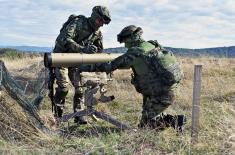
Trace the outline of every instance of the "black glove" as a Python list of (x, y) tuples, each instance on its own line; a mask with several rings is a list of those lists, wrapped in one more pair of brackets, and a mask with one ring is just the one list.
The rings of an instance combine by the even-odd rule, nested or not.
[(92, 54), (97, 52), (98, 50), (98, 48), (94, 45), (89, 45), (87, 46), (82, 49), (82, 52), (89, 54)]

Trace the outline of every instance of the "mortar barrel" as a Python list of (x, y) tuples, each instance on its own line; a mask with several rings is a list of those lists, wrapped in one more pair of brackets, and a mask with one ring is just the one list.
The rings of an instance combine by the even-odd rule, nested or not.
[(77, 67), (82, 64), (91, 64), (107, 62), (111, 61), (116, 58), (124, 54), (122, 53), (99, 53), (93, 54), (75, 53), (45, 53), (44, 56), (44, 63), (45, 67)]

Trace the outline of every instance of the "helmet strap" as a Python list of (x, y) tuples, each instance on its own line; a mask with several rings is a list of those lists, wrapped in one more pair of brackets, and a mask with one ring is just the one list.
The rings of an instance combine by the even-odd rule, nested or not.
[(90, 26), (93, 30), (93, 31), (97, 31), (99, 28), (99, 26), (97, 25), (95, 20), (97, 19), (91, 17), (87, 19), (89, 20), (88, 21)]
[(141, 45), (139, 44), (145, 41), (144, 40), (140, 35), (131, 35), (131, 37), (127, 39), (124, 43), (125, 43), (125, 47), (128, 48), (129, 48), (137, 46)]

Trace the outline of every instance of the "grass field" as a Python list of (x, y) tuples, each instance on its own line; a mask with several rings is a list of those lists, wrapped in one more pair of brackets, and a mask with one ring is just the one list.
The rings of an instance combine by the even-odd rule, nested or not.
[[(235, 66), (235, 59), (206, 57), (196, 58), (191, 58), (179, 57), (184, 71), (184, 77), (176, 93), (176, 102), (166, 110), (166, 113), (177, 114), (185, 114), (188, 119), (186, 126), (186, 132), (184, 136), (177, 136), (175, 130), (170, 128), (160, 132), (149, 129), (139, 129), (136, 131), (121, 131), (115, 127), (105, 122), (101, 121), (95, 122), (89, 119), (89, 125), (83, 126), (76, 126), (71, 121), (69, 125), (65, 123), (61, 125), (62, 134), (58, 135), (54, 134), (25, 134), (24, 128), (21, 130), (22, 134), (27, 135), (26, 140), (14, 141), (5, 138), (1, 134), (0, 141), (0, 149), (2, 153), (11, 154), (145, 154), (176, 154), (180, 155), (189, 154), (202, 155), (206, 154), (210, 155), (235, 154)], [(131, 70), (118, 70), (114, 72), (113, 81), (108, 83), (108, 94), (113, 94), (116, 98), (112, 103), (106, 104), (98, 104), (97, 109), (112, 115), (116, 117), (117, 119), (127, 123), (136, 128), (141, 115), (142, 107), (142, 96), (136, 92), (134, 87), (130, 84), (131, 74)], [(195, 64), (203, 64), (202, 77), (201, 104), (200, 119), (199, 141), (196, 145), (191, 145), (191, 121), (192, 101), (193, 69)], [(27, 58), (14, 61), (10, 59), (4, 59), (7, 68), (13, 73), (21, 70), (24, 74), (33, 76), (33, 71), (23, 70), (30, 64), (36, 64), (43, 58)], [(40, 108), (40, 116), (50, 129), (53, 125), (53, 118), (51, 112), (49, 99), (46, 96)], [(73, 91), (71, 90), (68, 96), (65, 109), (66, 113), (70, 112), (72, 108), (72, 103)], [(13, 105), (17, 104), (6, 94), (3, 96), (5, 104)], [(14, 107), (12, 111), (14, 114)]]

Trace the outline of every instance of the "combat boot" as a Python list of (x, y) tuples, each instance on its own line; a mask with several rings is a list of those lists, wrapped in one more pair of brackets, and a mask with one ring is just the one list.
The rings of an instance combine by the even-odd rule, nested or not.
[(159, 131), (166, 129), (164, 128), (170, 127), (174, 119), (174, 118), (170, 116), (172, 115), (165, 115), (161, 114), (153, 118), (149, 121), (149, 126), (154, 129), (158, 131), (161, 130)]
[(176, 129), (178, 134), (183, 135), (184, 133), (184, 125), (186, 124), (187, 120), (185, 115), (177, 115), (177, 126), (174, 128)]
[(57, 104), (55, 101), (54, 115), (54, 120), (55, 128), (58, 128), (60, 124), (61, 120), (60, 122), (63, 113), (64, 101), (63, 99), (62, 104), (57, 102)]
[(54, 120), (55, 126), (53, 127), (58, 128), (61, 122), (62, 121), (60, 121), (63, 114), (63, 110), (65, 102), (65, 96), (67, 95), (68, 91), (66, 88), (56, 88), (56, 92), (53, 99), (54, 101)]
[(185, 125), (187, 120), (185, 115), (173, 115), (175, 116), (171, 115), (167, 114), (168, 115), (163, 115), (163, 119), (165, 124), (166, 124), (167, 127), (173, 127), (175, 130), (176, 128), (176, 130), (179, 135), (183, 135), (184, 133), (184, 125)]
[[(76, 87), (75, 88), (75, 93), (73, 99), (73, 111), (76, 112), (82, 111), (80, 110), (82, 109), (81, 105), (83, 102), (83, 92), (82, 87), (78, 86)], [(87, 123), (86, 119), (82, 116), (75, 116), (74, 119), (74, 123), (81, 124), (87, 124)], [(76, 83), (78, 81), (72, 81)], [(80, 76), (79, 74), (78, 76)]]
[(183, 134), (184, 130), (184, 129), (183, 125), (184, 126), (186, 122), (186, 117), (183, 115), (172, 115), (168, 114), (164, 115), (165, 114), (161, 114), (149, 120), (147, 124), (150, 128), (160, 131), (158, 130), (164, 130), (165, 128), (172, 127), (177, 130), (177, 133), (182, 134)]

